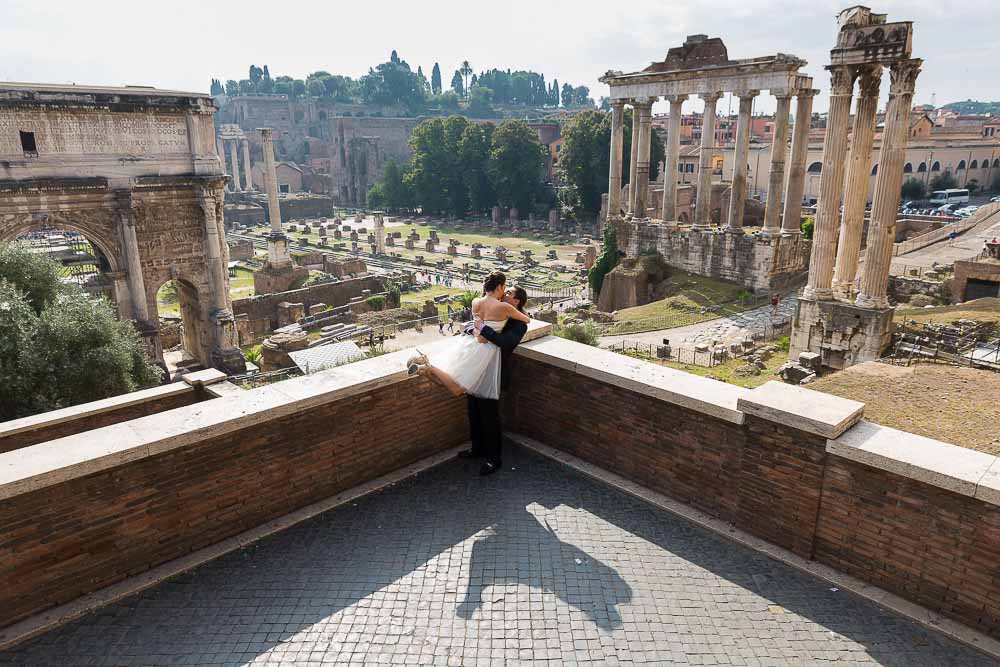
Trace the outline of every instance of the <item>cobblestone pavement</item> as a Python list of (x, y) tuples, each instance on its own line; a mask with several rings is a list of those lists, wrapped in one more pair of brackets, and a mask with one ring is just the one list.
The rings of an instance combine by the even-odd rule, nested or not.
[(1, 654), (0, 664), (26, 666), (228, 664), (280, 665), (375, 664), (489, 665), (621, 665), (648, 664), (801, 665), (805, 664), (988, 665), (989, 659), (858, 598), (728, 541), (527, 451), (515, 448), (506, 455), (506, 470), (486, 480), (475, 475), (475, 463), (457, 460), (285, 531), (241, 552), (233, 553)]

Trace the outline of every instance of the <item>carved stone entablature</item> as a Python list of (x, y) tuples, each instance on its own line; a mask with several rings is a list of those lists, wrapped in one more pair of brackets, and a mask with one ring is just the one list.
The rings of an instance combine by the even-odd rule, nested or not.
[(853, 22), (843, 25), (839, 33), (836, 47), (831, 50), (831, 63), (836, 64), (858, 64), (875, 63), (890, 64), (896, 61), (910, 58), (912, 49), (912, 21), (863, 25)]

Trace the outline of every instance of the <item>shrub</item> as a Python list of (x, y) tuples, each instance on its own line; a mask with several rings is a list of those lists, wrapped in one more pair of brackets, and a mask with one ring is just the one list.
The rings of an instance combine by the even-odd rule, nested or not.
[(597, 347), (600, 334), (600, 328), (592, 321), (587, 321), (583, 323), (566, 325), (557, 327), (555, 331), (556, 335), (579, 343)]
[(385, 297), (382, 295), (373, 295), (366, 298), (365, 303), (373, 310), (378, 311), (384, 309), (385, 305)]
[(783, 351), (788, 352), (790, 348), (790, 336), (783, 336), (775, 340), (775, 342), (779, 349)]
[(592, 293), (596, 299), (600, 292), (605, 276), (617, 265), (619, 258), (619, 253), (614, 225), (609, 223), (605, 225), (601, 255), (597, 259), (588, 274), (588, 278)]
[(810, 216), (805, 218), (802, 222), (800, 226), (804, 238), (810, 240), (813, 238), (813, 234), (815, 221), (814, 217)]

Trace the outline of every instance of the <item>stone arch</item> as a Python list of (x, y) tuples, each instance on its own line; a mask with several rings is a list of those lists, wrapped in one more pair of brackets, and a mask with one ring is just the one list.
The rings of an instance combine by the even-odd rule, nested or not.
[(939, 161), (935, 161), (932, 166), (931, 169), (932, 172), (938, 172), (941, 170), (941, 166)]
[(913, 172), (913, 168), (911, 163), (907, 162), (904, 166), (903, 173), (905, 174), (909, 174)]
[(873, 176), (877, 175), (878, 168), (878, 164), (874, 164), (871, 170), (871, 176)]
[(921, 162), (918, 167), (918, 173), (923, 173), (927, 172), (927, 163), (925, 162)]
[(960, 160), (957, 167), (957, 171), (962, 171), (966, 169), (966, 162), (963, 158), (962, 160)]
[(147, 298), (149, 305), (151, 318), (160, 326), (165, 315), (160, 312), (160, 304), (158, 296), (162, 288), (172, 281), (177, 285), (178, 311), (181, 322), (182, 331), (181, 340), (182, 346), (189, 358), (200, 360), (211, 354), (211, 334), (208, 316), (209, 296), (207, 292), (208, 286), (196, 278), (187, 274), (160, 274), (147, 285)]
[(993, 160), (992, 168), (1000, 168), (1000, 158), (997, 158)]
[(822, 163), (818, 161), (815, 161), (808, 166), (807, 173), (818, 174), (822, 172)]
[(980, 168), (979, 167), (979, 165), (978, 160), (974, 159), (973, 159), (969, 166), (970, 171), (971, 170)]
[(105, 225), (92, 211), (89, 215), (79, 215), (60, 213), (39, 213), (5, 216), (0, 221), (0, 242), (9, 242), (24, 234), (48, 228), (66, 229), (81, 234), (99, 250), (107, 260), (112, 272), (122, 272), (126, 268), (117, 236), (114, 231), (112, 216), (108, 215)]
[(982, 169), (987, 169), (989, 166), (989, 158), (983, 158), (980, 163)]

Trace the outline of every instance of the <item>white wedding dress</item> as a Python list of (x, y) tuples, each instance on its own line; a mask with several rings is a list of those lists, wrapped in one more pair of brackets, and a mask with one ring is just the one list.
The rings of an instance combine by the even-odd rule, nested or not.
[[(429, 360), (432, 365), (447, 373), (469, 394), (476, 397), (496, 400), (499, 396), (501, 367), (501, 349), (492, 343), (479, 343), (473, 335), (460, 335), (440, 350), (429, 355)], [(499, 334), (508, 320), (498, 321), (486, 321), (483, 323)]]

